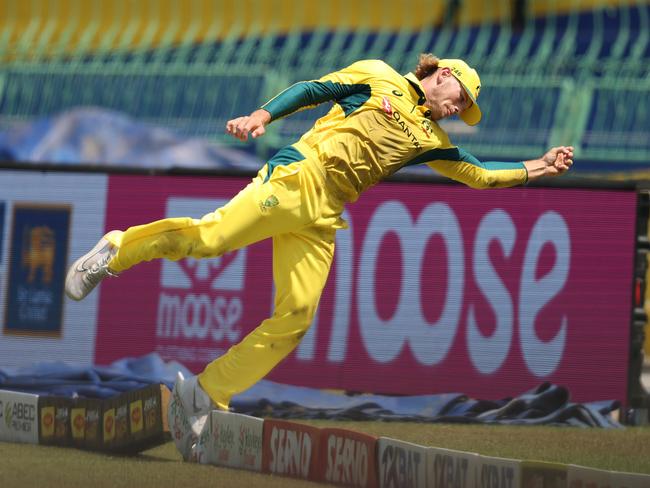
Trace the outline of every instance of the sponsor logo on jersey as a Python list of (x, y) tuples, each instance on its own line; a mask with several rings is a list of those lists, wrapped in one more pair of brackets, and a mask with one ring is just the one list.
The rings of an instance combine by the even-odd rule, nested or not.
[(415, 148), (419, 150), (421, 149), (421, 145), (419, 141), (415, 135), (412, 129), (406, 122), (398, 110), (392, 111), (392, 117), (412, 144)]
[(393, 115), (393, 111), (392, 106), (388, 97), (384, 96), (382, 100), (382, 108), (384, 112), (390, 116)]

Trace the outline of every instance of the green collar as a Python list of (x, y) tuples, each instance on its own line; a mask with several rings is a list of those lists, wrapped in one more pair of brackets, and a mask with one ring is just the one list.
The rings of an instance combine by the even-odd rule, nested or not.
[(422, 85), (413, 72), (408, 73), (403, 76), (408, 81), (419, 97), (418, 101), (418, 105), (423, 105), (426, 101), (426, 99)]

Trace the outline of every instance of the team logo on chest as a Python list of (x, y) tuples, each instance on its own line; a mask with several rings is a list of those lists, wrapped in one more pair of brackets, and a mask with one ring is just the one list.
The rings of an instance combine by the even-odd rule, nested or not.
[(429, 137), (433, 134), (433, 126), (430, 120), (428, 119), (422, 119), (421, 124), (421, 126), (425, 134)]

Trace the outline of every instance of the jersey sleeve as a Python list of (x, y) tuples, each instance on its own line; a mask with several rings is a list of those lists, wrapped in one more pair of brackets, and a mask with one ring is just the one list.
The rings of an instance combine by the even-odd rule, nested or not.
[(370, 89), (369, 80), (376, 71), (377, 65), (381, 61), (366, 60), (355, 63), (339, 71), (330, 73), (317, 80), (307, 81), (300, 81), (289, 87), (260, 107), (269, 112), (272, 121), (284, 117), (302, 109), (311, 108), (328, 101), (340, 102), (345, 99), (357, 95), (370, 95)]
[(436, 149), (429, 151), (431, 160), (425, 163), (430, 167), (442, 175), (464, 184), (470, 187), (480, 189), (511, 187), (527, 183), (528, 174), (523, 162), (504, 162), (492, 161), (482, 162), (468, 152), (458, 147), (446, 149)]

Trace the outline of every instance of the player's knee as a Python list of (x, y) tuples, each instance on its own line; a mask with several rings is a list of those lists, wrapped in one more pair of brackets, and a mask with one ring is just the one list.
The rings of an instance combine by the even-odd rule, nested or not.
[(156, 255), (161, 257), (173, 259), (182, 254), (180, 240), (175, 236), (170, 233), (168, 234), (162, 234), (150, 244), (151, 251)]
[(311, 303), (303, 302), (305, 303), (299, 303), (295, 305), (292, 309), (291, 314), (297, 319), (311, 320), (311, 318), (315, 312), (316, 306)]
[(265, 333), (282, 335), (288, 338), (287, 334), (291, 335), (291, 341), (297, 338), (299, 340), (306, 334), (311, 324), (316, 311), (317, 300), (313, 302), (303, 302), (299, 303), (295, 302), (289, 307), (286, 307), (287, 304), (283, 304), (282, 310), (276, 309), (273, 316), (263, 324)]
[(307, 304), (294, 307), (291, 312), (291, 321), (293, 326), (297, 329), (302, 331), (301, 337), (304, 335), (311, 324), (316, 310), (316, 307), (312, 305), (305, 305)]
[(202, 244), (201, 249), (202, 255), (196, 257), (211, 257), (220, 256), (230, 251), (227, 240), (223, 233), (211, 231), (208, 229), (201, 229), (199, 236), (199, 240)]
[(224, 236), (222, 234), (218, 234), (215, 238), (214, 243), (215, 254), (219, 256), (229, 251), (226, 244), (226, 240)]

